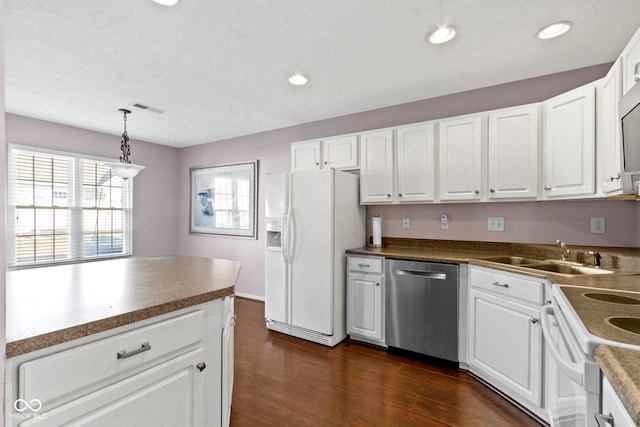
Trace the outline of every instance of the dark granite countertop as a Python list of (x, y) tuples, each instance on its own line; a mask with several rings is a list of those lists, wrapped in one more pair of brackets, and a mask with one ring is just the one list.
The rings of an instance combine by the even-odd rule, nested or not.
[(138, 257), (9, 271), (6, 277), (6, 358), (12, 357), (142, 320), (231, 295), (240, 269), (240, 263), (235, 261), (185, 256), (168, 256), (164, 257)]

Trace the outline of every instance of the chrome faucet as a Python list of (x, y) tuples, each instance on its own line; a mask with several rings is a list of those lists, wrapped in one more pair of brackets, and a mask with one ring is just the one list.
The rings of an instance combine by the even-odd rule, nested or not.
[(570, 252), (566, 243), (559, 240), (557, 240), (556, 243), (563, 249), (561, 253), (562, 260), (566, 261), (567, 260), (569, 259), (569, 254)]
[(601, 255), (596, 251), (589, 251), (588, 253), (593, 256), (594, 260), (593, 264), (594, 264), (595, 267), (600, 268), (601, 266)]

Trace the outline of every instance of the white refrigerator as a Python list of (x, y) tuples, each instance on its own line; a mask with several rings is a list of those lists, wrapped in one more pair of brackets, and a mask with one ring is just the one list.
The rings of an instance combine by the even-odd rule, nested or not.
[(290, 173), (266, 175), (266, 217), (267, 245), (265, 253), (265, 314), (266, 324), (269, 329), (333, 347), (346, 337), (346, 249), (365, 246), (365, 208), (359, 204), (359, 179), (357, 175), (331, 169), (322, 169)]

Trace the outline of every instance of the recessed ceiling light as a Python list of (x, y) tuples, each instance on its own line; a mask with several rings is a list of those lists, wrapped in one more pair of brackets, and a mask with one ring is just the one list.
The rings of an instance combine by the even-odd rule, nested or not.
[(165, 6), (174, 6), (180, 1), (178, 0), (152, 0), (156, 3)]
[(546, 26), (539, 30), (536, 34), (537, 37), (542, 40), (554, 38), (562, 35), (569, 31), (572, 25), (571, 21), (561, 21)]
[(430, 42), (434, 44), (439, 44), (444, 43), (452, 39), (456, 35), (457, 31), (455, 27), (451, 26), (445, 26), (447, 27), (442, 27), (435, 30), (429, 33), (427, 37)]
[(308, 82), (308, 78), (300, 73), (296, 73), (296, 74), (291, 75), (288, 80), (292, 85), (298, 85), (296, 86), (304, 85)]

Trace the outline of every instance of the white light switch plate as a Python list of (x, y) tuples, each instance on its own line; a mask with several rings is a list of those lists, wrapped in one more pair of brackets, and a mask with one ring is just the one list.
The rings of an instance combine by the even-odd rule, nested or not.
[(410, 229), (410, 217), (403, 217), (402, 220), (402, 229)]
[(591, 233), (594, 234), (605, 234), (606, 230), (606, 222), (605, 218), (591, 218)]

